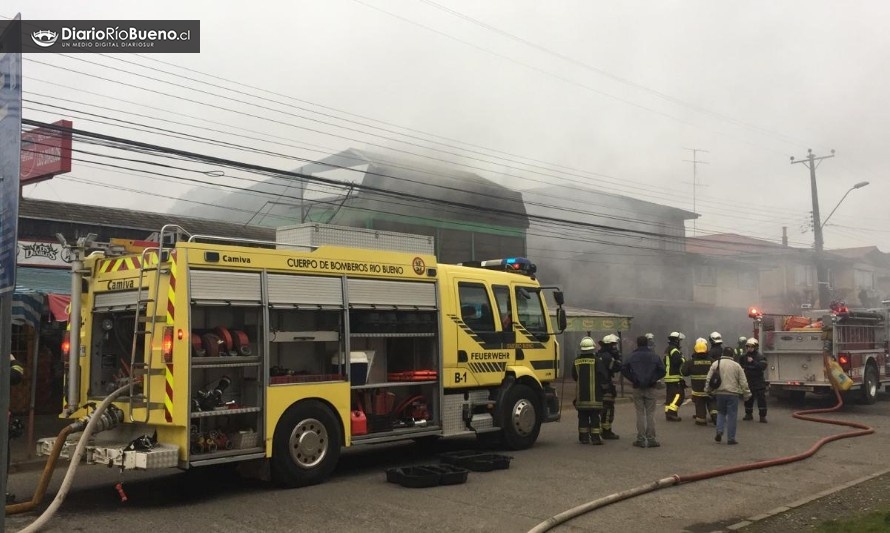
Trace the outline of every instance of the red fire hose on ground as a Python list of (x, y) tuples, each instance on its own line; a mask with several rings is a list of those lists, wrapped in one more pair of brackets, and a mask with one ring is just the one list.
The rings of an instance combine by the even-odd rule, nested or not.
[(817, 414), (838, 411), (843, 405), (843, 399), (835, 384), (837, 403), (834, 407), (798, 411), (791, 414), (794, 418), (814, 422), (838, 425), (854, 428), (854, 430), (821, 438), (806, 451), (798, 454), (689, 474), (677, 474), (643, 485), (594, 500), (560, 513), (548, 519), (531, 529), (528, 533), (538, 533), (545, 532), (578, 516), (614, 503), (663, 488), (681, 484), (694, 482), (740, 472), (787, 464), (808, 458), (826, 444), (833, 441), (867, 435), (875, 432), (872, 427), (859, 423), (813, 416)]

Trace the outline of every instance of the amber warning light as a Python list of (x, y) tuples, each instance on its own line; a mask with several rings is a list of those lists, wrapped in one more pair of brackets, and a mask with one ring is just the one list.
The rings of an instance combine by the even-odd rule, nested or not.
[(173, 327), (167, 325), (164, 329), (162, 347), (162, 351), (165, 362), (172, 362), (173, 336)]
[(748, 316), (751, 318), (758, 318), (762, 316), (762, 313), (758, 308), (754, 307), (750, 307), (748, 312)]
[(70, 346), (70, 334), (67, 330), (64, 334), (63, 339), (61, 344), (61, 348), (63, 356), (63, 361), (67, 362), (69, 358)]

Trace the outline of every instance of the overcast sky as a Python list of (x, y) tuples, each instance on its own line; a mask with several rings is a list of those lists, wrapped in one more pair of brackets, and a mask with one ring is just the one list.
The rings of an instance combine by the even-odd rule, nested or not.
[[(174, 55), (33, 55), (24, 60), (26, 118), (48, 121), (68, 117), (79, 127), (286, 169), (300, 166), (287, 158), (198, 145), (89, 121), (82, 111), (203, 135), (308, 159), (354, 147), (453, 164), (520, 190), (548, 183), (599, 188), (701, 213), (695, 228), (698, 234), (732, 232), (778, 241), (785, 225), (792, 245), (807, 246), (813, 242), (812, 231), (802, 232), (812, 207), (808, 169), (789, 160), (836, 150), (836, 158), (824, 160), (817, 170), (823, 220), (854, 183), (869, 180), (870, 186), (851, 192), (825, 227), (826, 248), (876, 245), (890, 253), (890, 187), (883, 168), (890, 121), (890, 23), (890, 5), (884, 2), (557, 1), (343, 0), (276, 2), (91, 2), (7, 0), (0, 14), (8, 18), (20, 11), (24, 19), (201, 19), (201, 53)], [(150, 194), (177, 196), (195, 185), (108, 170), (75, 162), (71, 175), (26, 188), (27, 197), (165, 210), (171, 201)], [(698, 186), (694, 188), (691, 148), (699, 149)], [(202, 180), (239, 184), (237, 180), (198, 174)], [(79, 112), (47, 108), (46, 104), (64, 106)]]

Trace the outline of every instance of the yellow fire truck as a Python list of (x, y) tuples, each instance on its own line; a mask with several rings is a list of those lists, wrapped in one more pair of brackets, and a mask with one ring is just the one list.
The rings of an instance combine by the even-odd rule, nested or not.
[[(170, 467), (189, 468), (228, 462), (258, 460), (269, 467), (272, 479), (291, 487), (321, 482), (334, 470), (342, 447), (471, 434), (499, 437), (507, 448), (520, 449), (534, 445), (542, 423), (559, 420), (560, 406), (553, 383), (560, 367), (556, 334), (566, 328), (562, 293), (555, 287), (541, 287), (535, 276), (535, 266), (526, 259), (512, 258), (455, 265), (438, 263), (434, 255), (405, 249), (401, 251), (346, 246), (238, 242), (217, 237), (189, 235), (180, 227), (164, 226), (156, 244), (84, 246), (74, 264), (77, 289), (72, 297), (71, 331), (64, 417), (79, 418), (114, 391), (125, 388), (105, 419), (121, 423), (99, 435), (86, 447), (86, 462), (140, 469)], [(551, 290), (558, 306), (555, 325), (550, 323), (544, 293)], [(44, 455), (53, 447), (53, 439), (42, 439), (39, 447)]]

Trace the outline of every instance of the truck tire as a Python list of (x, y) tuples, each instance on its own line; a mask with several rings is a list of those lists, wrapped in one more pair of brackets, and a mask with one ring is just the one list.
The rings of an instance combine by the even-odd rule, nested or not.
[(319, 483), (325, 480), (333, 471), (339, 459), (342, 439), (340, 425), (336, 417), (328, 407), (317, 401), (308, 401), (293, 405), (285, 411), (278, 423), (274, 432), (271, 465), (273, 479), (277, 484), (289, 487), (300, 487)]
[(530, 387), (522, 384), (515, 384), (506, 393), (501, 407), (503, 411), (503, 426), (502, 431), (503, 443), (508, 449), (517, 450), (529, 448), (535, 443), (540, 431), (542, 419), (542, 412), (538, 397)]
[(878, 374), (877, 369), (873, 363), (867, 363), (861, 387), (860, 401), (862, 403), (870, 405), (875, 403), (877, 398), (878, 382)]

